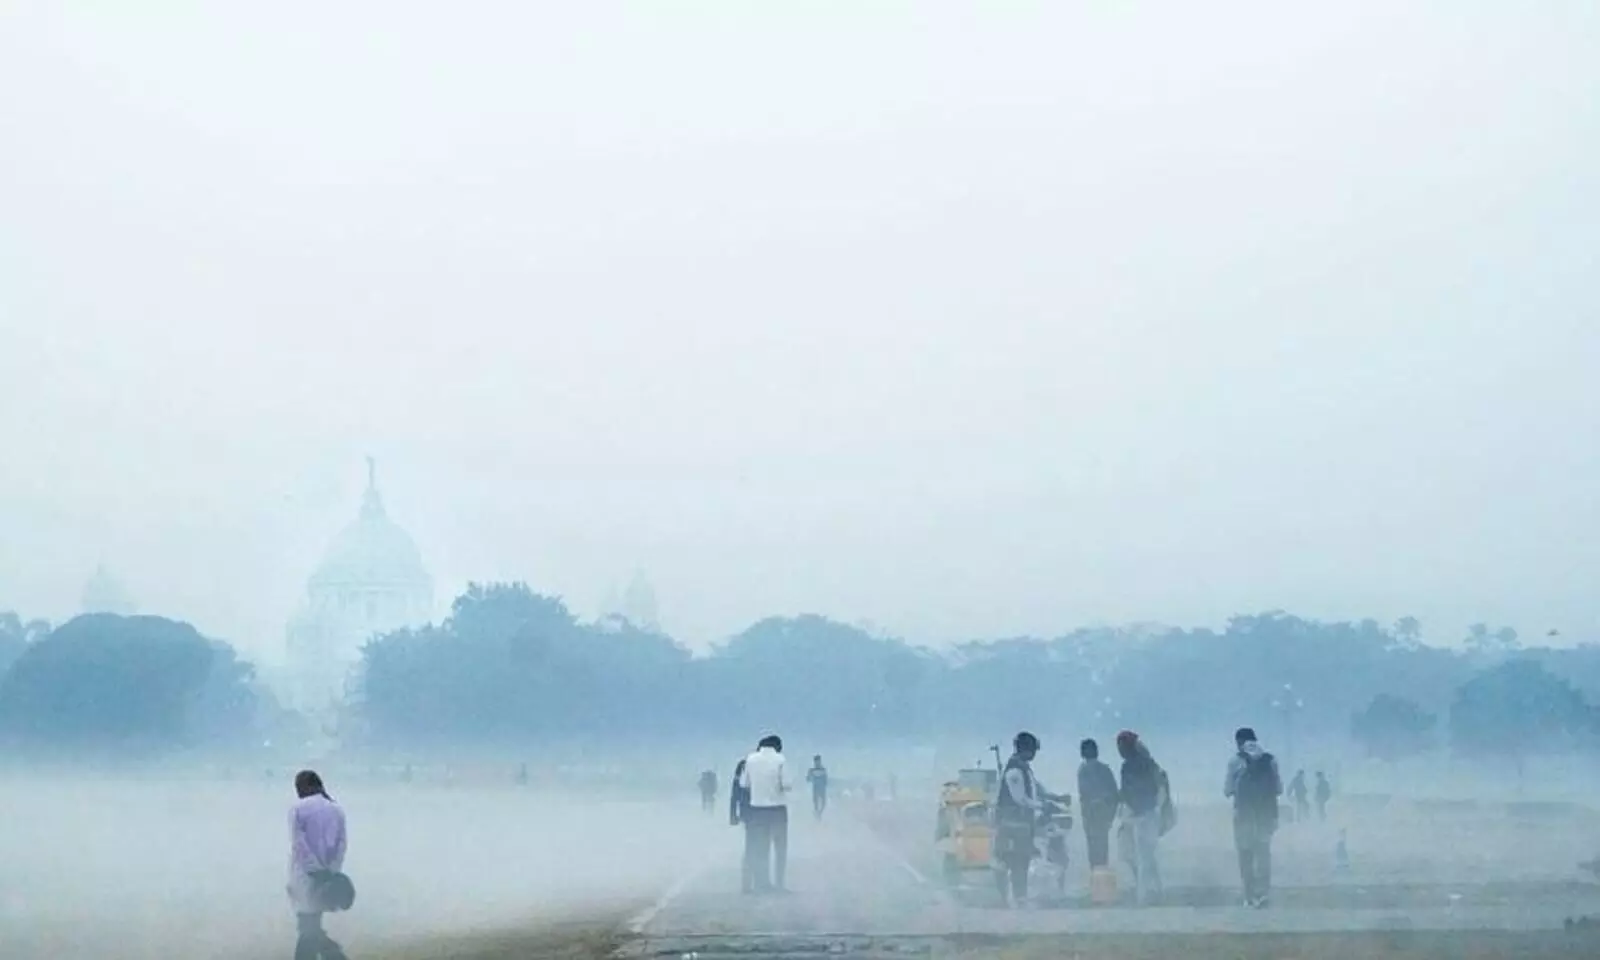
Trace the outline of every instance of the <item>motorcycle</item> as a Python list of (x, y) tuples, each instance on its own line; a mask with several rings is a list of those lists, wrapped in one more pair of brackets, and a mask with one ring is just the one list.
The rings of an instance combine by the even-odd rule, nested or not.
[(1035, 855), (1029, 866), (1029, 887), (1041, 902), (1061, 902), (1067, 900), (1067, 882), (1069, 861), (1068, 842), (1074, 821), (1071, 811), (1071, 797), (1064, 795), (1046, 799), (1038, 816), (1034, 833)]

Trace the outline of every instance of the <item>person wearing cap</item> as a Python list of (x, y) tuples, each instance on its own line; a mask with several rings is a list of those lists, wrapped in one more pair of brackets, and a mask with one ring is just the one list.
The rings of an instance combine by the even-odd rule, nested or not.
[(1005, 766), (996, 803), (995, 861), (1001, 896), (1016, 908), (1027, 904), (1029, 866), (1035, 854), (1035, 826), (1046, 800), (1061, 800), (1059, 796), (1048, 792), (1033, 774), (1032, 763), (1041, 747), (1036, 735), (1025, 731), (1017, 734), (1013, 741), (1014, 751)]
[(746, 892), (761, 893), (785, 891), (788, 829), (787, 795), (791, 789), (782, 752), (782, 739), (775, 735), (768, 735), (760, 740), (757, 751), (748, 756), (739, 775), (739, 784), (748, 794), (743, 816), (746, 832)]

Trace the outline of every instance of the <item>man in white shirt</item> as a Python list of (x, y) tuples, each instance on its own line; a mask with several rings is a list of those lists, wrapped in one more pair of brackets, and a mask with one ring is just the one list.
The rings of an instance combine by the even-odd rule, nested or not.
[(781, 738), (770, 734), (759, 742), (757, 751), (745, 759), (739, 785), (746, 791), (748, 797), (744, 822), (746, 833), (745, 865), (746, 893), (782, 892), (785, 888), (788, 820), (786, 799), (791, 787), (787, 776)]

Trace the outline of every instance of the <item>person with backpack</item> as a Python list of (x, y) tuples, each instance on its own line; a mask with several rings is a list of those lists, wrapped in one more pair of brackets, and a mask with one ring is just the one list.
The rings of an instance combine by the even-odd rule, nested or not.
[(1223, 794), (1234, 803), (1233, 829), (1246, 907), (1261, 909), (1268, 905), (1271, 885), (1271, 843), (1279, 822), (1279, 799), (1283, 793), (1283, 786), (1275, 758), (1261, 748), (1253, 728), (1245, 727), (1236, 731), (1236, 752), (1229, 762)]
[(1139, 906), (1158, 905), (1163, 893), (1158, 860), (1158, 843), (1169, 821), (1175, 824), (1175, 813), (1170, 806), (1170, 788), (1168, 778), (1140, 737), (1132, 730), (1124, 730), (1115, 738), (1122, 761), (1119, 801), (1124, 812), (1124, 821), (1130, 830), (1134, 851), (1136, 899)]

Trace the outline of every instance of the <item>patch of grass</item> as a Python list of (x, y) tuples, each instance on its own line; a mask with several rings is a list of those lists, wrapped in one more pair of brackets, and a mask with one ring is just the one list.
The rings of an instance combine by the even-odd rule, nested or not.
[(630, 939), (618, 922), (558, 921), (519, 929), (439, 935), (394, 946), (377, 953), (377, 960), (611, 960)]
[(1015, 939), (999, 945), (981, 942), (951, 943), (938, 955), (949, 960), (1198, 960), (1506, 960), (1589, 960), (1600, 955), (1600, 937), (1591, 932), (1407, 932), (1301, 934), (1089, 935)]

